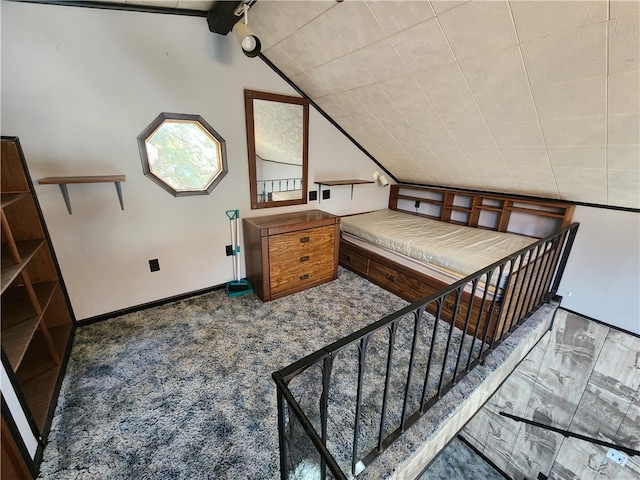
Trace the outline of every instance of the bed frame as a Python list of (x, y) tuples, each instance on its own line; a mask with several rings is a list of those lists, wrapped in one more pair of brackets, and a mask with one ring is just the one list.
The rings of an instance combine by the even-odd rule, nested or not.
[[(537, 200), (504, 195), (479, 193), (450, 189), (401, 185), (391, 185), (388, 209), (395, 210), (454, 224), (543, 238), (570, 225), (575, 205), (548, 200)], [(444, 282), (400, 264), (390, 259), (349, 242), (341, 237), (339, 253), (339, 264), (408, 301), (415, 302), (447, 287)], [(463, 329), (467, 312), (467, 305), (472, 305), (470, 331), (488, 332), (487, 340), (492, 340), (496, 332), (502, 332), (504, 320), (514, 313), (511, 306), (503, 309), (499, 320), (500, 302), (484, 302), (484, 312), (480, 313), (482, 300), (478, 295), (470, 302), (470, 293), (464, 292), (461, 299), (457, 299), (453, 293), (442, 303), (440, 317), (450, 322), (455, 317), (457, 327)], [(517, 296), (530, 293), (522, 291), (522, 285), (530, 285), (529, 279), (536, 274), (548, 256), (558, 255), (559, 251), (550, 249), (538, 256), (525, 275), (517, 275), (517, 270), (511, 272), (506, 291), (502, 293), (501, 298), (510, 298), (516, 294), (510, 305), (517, 305)], [(433, 303), (429, 313), (436, 314)], [(489, 319), (489, 327), (484, 328)]]

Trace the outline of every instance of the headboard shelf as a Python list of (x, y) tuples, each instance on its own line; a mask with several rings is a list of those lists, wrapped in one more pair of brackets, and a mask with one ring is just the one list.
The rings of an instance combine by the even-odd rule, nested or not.
[(389, 198), (389, 209), (437, 219), (449, 223), (497, 231), (515, 233), (541, 238), (569, 225), (571, 221), (575, 205), (563, 202), (551, 200), (537, 200), (505, 195), (483, 193), (441, 188), (399, 184), (392, 185)]

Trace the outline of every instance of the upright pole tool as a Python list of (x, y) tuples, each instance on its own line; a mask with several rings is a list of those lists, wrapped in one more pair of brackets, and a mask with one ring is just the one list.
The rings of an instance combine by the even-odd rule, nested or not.
[(234, 297), (254, 292), (247, 279), (240, 279), (240, 259), (239, 255), (240, 251), (238, 230), (239, 216), (239, 210), (226, 210), (226, 214), (230, 221), (233, 263), (233, 281), (227, 283), (226, 287), (227, 293), (229, 297)]

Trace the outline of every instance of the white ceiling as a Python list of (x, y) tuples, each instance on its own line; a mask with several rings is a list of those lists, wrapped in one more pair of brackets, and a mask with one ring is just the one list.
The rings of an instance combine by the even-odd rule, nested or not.
[(639, 46), (640, 2), (636, 1), (392, 1), (258, 1), (250, 11), (249, 23), (262, 42), (264, 55), (400, 181), (510, 192), (615, 206), (640, 207), (640, 59)]
[[(517, 193), (605, 205), (640, 208), (640, 0), (555, 1), (426, 1), (321, 1), (259, 1), (250, 9), (249, 24), (262, 42), (264, 55), (362, 146), (399, 181)], [(130, 3), (208, 10), (214, 2), (191, 0), (134, 0)]]

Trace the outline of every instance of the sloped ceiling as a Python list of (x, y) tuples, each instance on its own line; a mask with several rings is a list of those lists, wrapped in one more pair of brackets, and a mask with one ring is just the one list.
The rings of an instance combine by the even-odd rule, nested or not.
[(249, 24), (262, 41), (264, 55), (400, 181), (516, 193), (615, 206), (640, 208), (640, 109), (639, 48), (640, 1), (470, 1), (371, 1), (347, 0), (343, 2), (279, 1), (259, 0), (250, 11)]
[[(259, 0), (250, 9), (249, 24), (262, 42), (264, 55), (399, 181), (541, 196), (602, 205), (640, 208), (640, 4), (639, 0), (555, 1), (445, 1), (441, 0), (399, 1), (277, 1)], [(126, 3), (204, 10), (210, 9), (214, 2), (191, 0), (133, 0)]]

